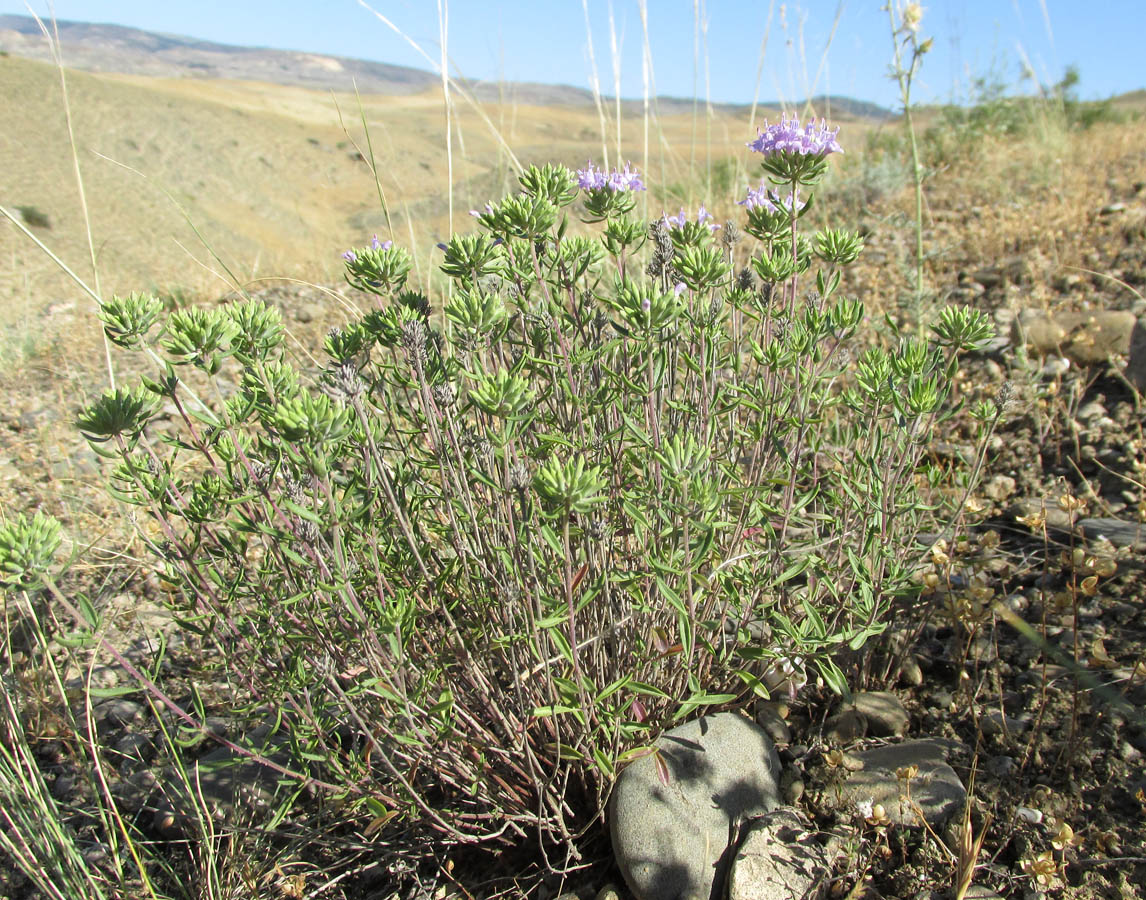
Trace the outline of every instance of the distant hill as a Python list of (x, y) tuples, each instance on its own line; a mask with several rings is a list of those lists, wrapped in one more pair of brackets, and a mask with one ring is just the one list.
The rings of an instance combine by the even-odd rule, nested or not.
[[(284, 50), (234, 46), (180, 36), (149, 32), (124, 26), (58, 20), (57, 24), (66, 65), (80, 70), (156, 77), (230, 79), (344, 92), (357, 88), (363, 94), (394, 95), (414, 94), (436, 87), (440, 82), (438, 75), (420, 69), (343, 57)], [(515, 82), (507, 83), (472, 81), (466, 85), (480, 101), (504, 100), (526, 105), (580, 107), (594, 104), (591, 91), (573, 86)], [(36, 21), (30, 16), (0, 15), (0, 50), (25, 58), (51, 62), (50, 50)], [(813, 99), (813, 108), (845, 117), (885, 119), (893, 114), (878, 105), (841, 96), (821, 97)], [(691, 98), (657, 97), (658, 112), (670, 116), (692, 110), (694, 102)], [(626, 114), (639, 111), (643, 101), (623, 100)], [(713, 105), (726, 112), (745, 107), (728, 104)], [(758, 104), (762, 110), (781, 106), (776, 102)], [(794, 105), (796, 109), (804, 108), (805, 100)]]

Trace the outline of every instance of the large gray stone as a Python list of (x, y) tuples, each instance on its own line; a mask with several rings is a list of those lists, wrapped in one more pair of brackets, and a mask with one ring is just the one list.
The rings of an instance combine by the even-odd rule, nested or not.
[(1078, 523), (1078, 527), (1090, 541), (1095, 541), (1104, 538), (1117, 547), (1130, 547), (1139, 551), (1146, 550), (1146, 527), (1140, 523), (1110, 518), (1083, 518)]
[[(848, 755), (847, 764), (840, 770), (845, 774), (841, 782), (828, 785), (821, 791), (821, 804), (826, 808), (854, 812), (866, 806), (880, 804), (894, 824), (902, 826), (922, 826), (916, 808), (933, 828), (942, 826), (961, 810), (966, 799), (966, 790), (958, 776), (946, 761), (946, 755), (959, 746), (956, 742), (936, 740), (918, 740), (879, 747)], [(898, 777), (897, 770), (915, 766), (918, 770), (908, 784)]]
[(737, 713), (725, 712), (700, 718), (665, 733), (655, 744), (668, 772), (668, 784), (662, 783), (652, 754), (635, 761), (621, 772), (611, 798), (610, 829), (616, 862), (636, 900), (717, 900), (722, 894), (740, 822), (767, 813), (779, 805), (780, 762), (771, 739), (760, 725)]
[(793, 900), (818, 896), (831, 873), (833, 849), (817, 841), (810, 823), (805, 822), (794, 809), (779, 808), (752, 823), (742, 841), (731, 868), (729, 879), (728, 900)]

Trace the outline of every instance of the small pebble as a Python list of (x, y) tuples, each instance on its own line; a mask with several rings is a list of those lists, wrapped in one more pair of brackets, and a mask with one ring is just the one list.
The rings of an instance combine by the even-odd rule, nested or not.
[(621, 896), (615, 885), (609, 883), (601, 888), (596, 895), (595, 900), (621, 900)]
[(917, 687), (923, 683), (923, 672), (918, 662), (914, 658), (910, 657), (903, 661), (900, 667), (899, 674), (900, 682), (906, 686)]
[(795, 805), (801, 798), (805, 791), (805, 784), (798, 769), (788, 768), (782, 773), (780, 785), (785, 802), (790, 805)]
[(66, 775), (60, 775), (51, 786), (51, 793), (56, 800), (64, 800), (71, 792), (75, 786), (76, 780), (74, 777)]

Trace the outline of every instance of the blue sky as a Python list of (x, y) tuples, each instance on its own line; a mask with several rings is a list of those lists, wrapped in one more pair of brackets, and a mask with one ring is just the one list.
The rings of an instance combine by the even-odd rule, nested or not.
[[(758, 94), (760, 100), (798, 100), (810, 92), (843, 94), (893, 107), (898, 93), (886, 74), (891, 55), (888, 19), (881, 0), (780, 2), (762, 0), (647, 0), (653, 79), (657, 93), (730, 102), (752, 102), (763, 38), (769, 34)], [(1127, 0), (933, 0), (924, 6), (921, 35), (934, 37), (934, 50), (926, 57), (915, 90), (920, 102), (964, 99), (974, 78), (987, 76), (1017, 87), (1025, 60), (1043, 85), (1057, 80), (1069, 63), (1081, 72), (1080, 96), (1090, 99), (1146, 87), (1141, 45), (1146, 28), (1146, 2)], [(448, 52), (455, 71), (471, 78), (550, 82), (590, 87), (589, 34), (603, 93), (614, 92), (612, 37), (616, 36), (623, 97), (642, 96), (642, 31), (639, 0), (587, 0), (589, 32), (582, 0), (454, 0), (448, 3)], [(226, 43), (300, 50), (430, 68), (424, 57), (356, 0), (103, 0), (54, 0), (57, 18), (112, 23)], [(375, 0), (371, 5), (435, 60), (439, 57), (438, 0)], [(22, 3), (0, 0), (0, 12), (27, 13)], [(44, 0), (33, 0), (32, 7), (39, 15), (48, 12)]]

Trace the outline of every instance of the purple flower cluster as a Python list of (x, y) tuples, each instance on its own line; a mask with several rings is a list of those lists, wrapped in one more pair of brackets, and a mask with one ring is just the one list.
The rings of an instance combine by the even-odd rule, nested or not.
[[(676, 216), (668, 216), (666, 212), (663, 216), (664, 221), (670, 228), (679, 229), (683, 228), (689, 220), (685, 213), (685, 211), (682, 207)], [(708, 213), (704, 205), (700, 205), (696, 220), (698, 224), (706, 224), (712, 234), (722, 226), (711, 222), (713, 216)]]
[(790, 213), (794, 211), (798, 212), (805, 204), (799, 200), (798, 191), (791, 193), (782, 200), (768, 188), (767, 182), (762, 181), (757, 189), (750, 188), (744, 200), (738, 201), (738, 205), (744, 206), (750, 210), (760, 207), (764, 208), (769, 212), (777, 212), (782, 209)]
[[(392, 240), (380, 241), (376, 233), (372, 238), (369, 249), (378, 250), (389, 250), (393, 244)], [(342, 254), (342, 258), (351, 263), (357, 262), (357, 253), (351, 249)]]
[(834, 152), (844, 152), (836, 139), (840, 128), (829, 130), (821, 118), (819, 126), (813, 118), (802, 129), (798, 117), (787, 119), (782, 117), (780, 123), (766, 126), (764, 130), (758, 129), (758, 138), (747, 144), (752, 150), (767, 155), (784, 152), (812, 156), (825, 156)]
[(623, 170), (613, 169), (612, 173), (607, 173), (589, 161), (586, 168), (577, 171), (577, 182), (579, 187), (584, 190), (592, 190), (607, 189), (613, 191), (644, 191), (645, 189), (639, 173), (632, 169), (630, 162), (626, 162)]

